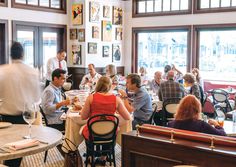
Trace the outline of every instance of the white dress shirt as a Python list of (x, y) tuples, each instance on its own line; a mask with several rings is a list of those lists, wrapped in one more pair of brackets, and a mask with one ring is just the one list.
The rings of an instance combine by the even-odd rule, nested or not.
[(24, 109), (24, 105), (26, 102), (29, 103), (39, 102), (40, 98), (40, 94), (39, 77), (38, 72), (34, 69), (25, 64), (20, 60), (13, 60), (11, 64), (4, 65), (0, 67), (0, 97), (3, 101), (2, 107), (1, 105), (0, 108), (0, 114), (5, 115), (17, 116), (21, 115)]
[[(97, 83), (99, 79), (102, 75), (101, 75), (97, 73), (96, 73), (94, 77), (91, 76), (89, 72), (88, 74), (84, 75), (84, 77), (83, 77), (79, 87), (81, 88), (79, 89), (83, 89), (85, 86), (87, 84), (91, 90), (89, 91), (93, 91), (95, 89), (96, 83)], [(86, 80), (90, 81), (88, 82), (90, 83), (86, 83)]]
[[(52, 57), (54, 58), (50, 58), (47, 63), (47, 74), (46, 79), (50, 81), (52, 81), (52, 80), (51, 76), (53, 71), (58, 68), (59, 68), (59, 61), (57, 57)], [(67, 68), (67, 64), (65, 60), (62, 60), (61, 63), (61, 68), (67, 72), (68, 71)]]

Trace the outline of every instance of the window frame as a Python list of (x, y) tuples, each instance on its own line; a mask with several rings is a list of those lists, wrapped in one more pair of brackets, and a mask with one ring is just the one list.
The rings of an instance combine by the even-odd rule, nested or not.
[[(138, 8), (137, 2), (140, 0), (132, 0), (132, 16), (133, 18), (138, 17), (146, 17), (159, 16), (172, 15), (176, 15), (191, 14), (192, 12), (192, 0), (188, 0), (189, 2), (189, 3), (188, 6), (189, 4), (188, 10), (176, 11), (177, 10), (173, 11), (168, 11), (156, 12), (140, 13), (136, 12), (138, 11), (137, 7)], [(146, 1), (148, 0), (143, 0)]]
[(200, 9), (200, 0), (194, 0), (193, 7), (193, 13), (212, 13), (227, 12), (231, 12), (236, 11), (236, 7), (226, 7), (212, 8)]
[[(30, 10), (43, 11), (48, 12), (61, 13), (66, 14), (67, 12), (67, 1), (65, 0), (60, 0), (61, 2), (61, 8), (57, 9), (58, 8), (52, 8), (51, 5), (51, 0), (49, 0), (49, 7), (39, 6), (39, 3), (38, 5), (34, 5), (24, 4), (16, 3), (15, 0), (11, 0), (12, 8), (17, 8)], [(27, 3), (28, 0), (26, 0)]]
[(8, 48), (9, 35), (8, 28), (9, 28), (8, 24), (8, 20), (6, 20), (0, 19), (0, 23), (4, 25), (5, 27), (5, 38), (3, 42), (5, 43), (5, 48), (3, 52), (4, 52), (4, 56), (1, 58), (3, 62), (3, 64), (5, 64), (9, 63), (9, 46)]
[(132, 54), (131, 67), (131, 72), (133, 73), (137, 73), (138, 71), (138, 33), (147, 32), (167, 32), (178, 31), (182, 31), (186, 30), (187, 32), (187, 69), (185, 70), (189, 71), (192, 67), (191, 53), (191, 35), (192, 33), (191, 26), (187, 25), (185, 26), (171, 26), (153, 27), (133, 27), (132, 30), (132, 49), (131, 56)]
[(8, 5), (8, 0), (3, 0), (3, 2), (0, 1), (0, 6), (7, 7)]
[[(236, 23), (231, 23), (233, 24), (215, 24), (199, 25), (193, 25), (193, 44), (192, 46), (193, 50), (193, 54), (191, 55), (194, 55), (195, 61), (194, 67), (199, 68), (200, 60), (199, 54), (200, 52), (200, 31), (198, 30), (224, 30), (231, 29), (235, 28), (236, 31)], [(220, 80), (214, 79), (216, 80), (210, 79), (205, 79), (204, 80), (208, 81), (212, 81), (229, 82), (233, 82), (231, 81), (224, 80)]]

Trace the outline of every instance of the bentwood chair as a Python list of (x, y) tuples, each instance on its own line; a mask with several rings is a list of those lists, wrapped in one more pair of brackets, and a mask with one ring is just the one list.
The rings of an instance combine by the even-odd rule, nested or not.
[(153, 112), (149, 120), (149, 122), (151, 125), (155, 125), (155, 119), (154, 119), (157, 112), (157, 104), (156, 103), (152, 103), (152, 110)]
[[(95, 155), (107, 155), (111, 161), (110, 162), (110, 166), (112, 161), (114, 166), (115, 167), (116, 167), (115, 156), (116, 135), (117, 130), (119, 122), (119, 118), (114, 115), (108, 114), (99, 114), (101, 115), (96, 115), (90, 118), (87, 122), (87, 124), (89, 132), (89, 139), (85, 140), (86, 146), (86, 159), (85, 163), (87, 167), (88, 163), (88, 159), (90, 155), (91, 157), (91, 165), (92, 167), (96, 166), (94, 161)], [(102, 146), (102, 149), (98, 149), (101, 148)]]
[(176, 113), (178, 105), (180, 101), (180, 98), (169, 98), (171, 99), (164, 100), (163, 105), (162, 116), (163, 126), (166, 126), (168, 122), (168, 121), (173, 120), (174, 116), (175, 112)]

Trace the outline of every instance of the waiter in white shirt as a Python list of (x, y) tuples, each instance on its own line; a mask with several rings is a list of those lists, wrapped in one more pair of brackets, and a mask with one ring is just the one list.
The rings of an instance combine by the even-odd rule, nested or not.
[(51, 76), (53, 71), (58, 68), (62, 69), (66, 71), (66, 73), (68, 73), (67, 66), (67, 64), (65, 60), (66, 54), (65, 50), (62, 49), (57, 52), (57, 56), (49, 59), (47, 63), (47, 73), (45, 87), (47, 87), (51, 81), (52, 80)]

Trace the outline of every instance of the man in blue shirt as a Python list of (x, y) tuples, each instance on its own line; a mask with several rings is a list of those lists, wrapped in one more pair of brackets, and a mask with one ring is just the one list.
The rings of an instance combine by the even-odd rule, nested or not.
[(124, 103), (126, 107), (129, 112), (133, 112), (134, 119), (132, 123), (133, 130), (134, 129), (136, 129), (136, 125), (141, 125), (145, 123), (149, 123), (150, 118), (152, 114), (152, 104), (151, 99), (148, 93), (144, 87), (141, 87), (141, 79), (139, 75), (137, 74), (131, 74), (126, 77), (126, 86), (128, 90), (129, 91), (134, 92), (133, 101), (131, 105), (128, 99), (127, 100), (127, 95), (125, 91), (121, 90), (119, 90), (119, 92), (123, 98), (124, 99)]

